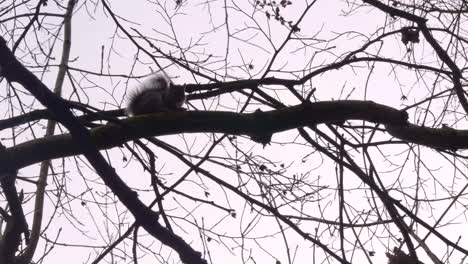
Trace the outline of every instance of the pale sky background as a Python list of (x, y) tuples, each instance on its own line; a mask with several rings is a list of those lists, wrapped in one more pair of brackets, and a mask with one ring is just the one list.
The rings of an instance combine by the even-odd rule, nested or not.
[[(106, 190), (102, 185), (102, 181), (81, 162), (78, 168), (73, 163), (82, 156), (64, 160), (67, 192), (76, 195), (76, 199), (63, 200), (63, 206), (71, 210), (76, 219), (61, 211), (55, 212), (51, 205), (56, 203), (56, 196), (48, 196), (43, 226), (50, 224), (47, 233), (57, 235), (57, 242), (79, 246), (56, 246), (43, 263), (91, 263), (98, 253), (88, 246), (101, 246), (128, 228), (117, 230), (102, 218), (101, 213), (118, 217), (128, 224), (132, 224), (131, 215), (120, 205), (97, 208), (94, 204), (80, 205), (82, 200), (102, 195)], [(287, 264), (284, 242), (280, 233), (273, 238), (267, 237), (279, 228), (273, 218), (259, 218), (257, 213), (232, 193), (227, 194), (211, 181), (193, 174), (178, 188), (199, 197), (204, 197), (205, 190), (211, 194), (208, 198), (222, 205), (236, 210), (237, 218), (232, 218), (222, 211), (175, 196), (168, 196), (164, 202), (168, 214), (179, 217), (177, 233), (198, 250), (202, 250), (200, 236), (192, 225), (185, 220), (195, 216), (198, 223), (221, 234), (257, 237), (256, 241), (244, 241), (248, 246), (255, 247), (254, 255), (256, 263), (274, 263), (275, 259)], [(315, 67), (338, 60), (336, 56), (357, 48), (384, 24), (385, 16), (374, 8), (365, 8), (355, 11), (342, 0), (322, 0), (304, 19), (300, 26), (302, 36), (314, 36), (324, 43), (317, 45), (323, 50), (303, 49), (291, 43), (281, 54), (274, 68), (295, 71), (299, 76)], [(427, 95), (434, 76), (423, 76), (424, 82), (416, 83), (418, 76), (409, 70), (398, 69), (396, 76), (390, 66), (378, 65), (372, 75), (368, 76), (369, 69), (361, 64), (362, 69), (348, 67), (328, 72), (312, 80), (312, 86), (318, 88), (314, 96), (320, 101), (342, 99), (370, 100), (396, 108), (402, 108)], [(158, 69), (146, 55), (139, 54), (147, 65), (132, 65), (137, 50), (126, 40), (113, 41), (115, 53), (108, 57), (113, 35), (125, 38), (99, 4), (95, 6), (90, 2), (79, 1), (73, 16), (72, 31), (71, 67), (99, 73), (101, 69), (101, 46), (104, 45), (104, 55), (109, 64), (104, 64), (103, 73), (128, 75), (134, 66), (133, 75), (143, 76)], [(212, 1), (209, 9), (204, 1), (189, 1), (179, 10), (180, 14), (174, 18), (175, 31), (182, 47), (200, 41), (197, 51), (214, 55), (212, 69), (223, 67), (226, 50), (226, 27), (220, 26), (225, 20), (224, 12), (219, 9), (225, 1)], [(412, 149), (425, 158), (419, 163), (413, 159), (414, 154), (401, 153), (407, 146), (383, 146), (393, 164), (389, 164), (377, 150), (372, 151), (381, 171), (388, 167), (388, 173), (382, 173), (382, 181), (389, 184), (393, 183), (398, 166), (408, 159), (415, 163), (401, 172), (405, 177), (404, 186), (416, 184), (417, 165), (432, 171), (439, 182), (438, 186), (428, 181), (426, 187), (429, 196), (441, 192), (441, 185), (459, 191), (466, 182), (466, 165), (462, 163), (456, 172), (450, 164), (452, 156), (445, 160), (434, 151), (424, 147)], [(308, 178), (316, 178), (316, 185), (336, 187), (335, 165), (312, 148), (294, 144), (273, 144), (264, 148), (252, 141), (238, 138), (243, 150), (288, 166), (285, 176), (308, 174)], [(253, 22), (230, 8), (229, 24), (231, 33), (238, 31), (238, 38), (254, 37), (252, 41), (261, 46), (250, 46), (231, 38), (229, 54), (229, 66), (250, 62), (256, 67), (250, 72), (256, 79), (273, 52), (265, 36), (245, 29)], [(74, 77), (87, 91), (89, 98), (79, 92), (82, 101), (100, 109), (108, 110), (125, 106), (125, 89), (135, 87), (139, 81), (89, 75), (81, 77), (74, 73)], [(169, 28), (155, 12), (159, 8), (144, 1), (112, 0), (111, 5), (115, 13), (133, 23), (122, 22), (129, 31), (132, 27), (150, 38), (164, 40), (164, 36), (156, 31), (172, 34)], [(127, 164), (122, 156), (130, 157), (129, 152), (116, 148), (108, 152), (111, 164), (130, 186), (147, 190), (139, 192), (139, 198), (149, 204), (153, 196), (149, 180), (138, 163)], [(247, 259), (249, 252), (241, 252), (239, 244), (213, 234), (208, 244), (212, 263), (241, 263), (239, 256), (243, 253)], [(175, 182), (186, 170), (172, 157), (161, 150), (156, 150), (158, 160), (156, 165), (164, 179), (169, 183)], [(313, 245), (287, 229), (290, 238), (289, 246), (295, 263), (311, 263)], [(468, 230), (463, 208), (459, 208), (445, 217), (443, 223), (453, 221), (458, 225), (449, 225), (439, 230), (454, 242)], [(204, 151), (204, 144), (212, 135), (189, 135), (185, 134), (159, 138), (170, 139), (171, 144), (193, 152)], [(383, 56), (406, 60), (406, 49), (396, 35), (385, 40), (382, 46), (376, 45), (368, 49), (374, 52), (379, 48)], [(337, 203), (338, 197), (331, 190), (321, 203), (307, 205), (310, 216), (321, 217), (319, 210), (325, 210), (324, 219), (336, 220), (337, 213), (325, 209)], [(339, 247), (339, 230), (324, 230), (319, 223), (310, 222), (299, 226), (310, 233), (316, 228), (323, 233), (321, 242)], [(204, 105), (208, 110), (237, 111), (235, 101), (239, 96), (226, 95)], [(393, 248), (397, 243), (382, 244), (374, 240), (364, 247), (377, 253), (372, 259), (374, 263), (387, 263), (384, 246)], [(194, 79), (184, 70), (170, 65), (165, 71), (177, 83), (194, 83)], [(354, 206), (356, 211), (369, 209), (362, 191), (345, 193), (347, 201)], [(288, 32), (274, 21), (270, 21), (272, 41), (278, 47)], [(205, 167), (218, 176), (225, 174), (224, 181), (237, 183), (236, 176), (233, 172), (212, 164)], [(298, 12), (304, 9), (304, 1), (293, 1), (293, 5), (281, 12), (285, 18), (296, 20)], [(438, 217), (450, 201), (434, 203), (438, 208), (420, 208), (420, 218), (433, 214)], [(280, 87), (270, 93), (293, 106), (300, 103)], [(295, 139), (296, 130), (273, 135), (274, 142), (288, 143)], [(415, 46), (414, 57), (419, 59), (432, 51), (423, 41)], [(153, 237), (140, 237), (139, 241), (156, 251), (161, 246)], [(131, 258), (119, 259), (119, 250), (124, 250), (131, 254), (131, 242), (127, 241), (129, 247), (116, 249), (114, 263), (132, 263)], [(446, 250), (438, 240), (430, 236), (428, 243), (432, 250), (440, 248), (439, 259)], [(57, 71), (45, 72), (43, 82), (52, 89)], [(361, 187), (360, 181), (348, 171), (344, 179), (349, 186)], [(230, 70), (228, 80), (250, 78), (245, 72)], [(22, 176), (38, 175), (37, 165), (20, 170)], [(253, 7), (245, 1), (233, 2), (250, 15)], [(57, 12), (56, 4), (50, 0), (42, 12)], [(64, 97), (68, 99), (72, 91), (68, 79), (64, 86)], [(174, 1), (159, 2), (168, 7), (167, 11), (175, 12)], [(139, 264), (155, 263), (153, 255), (139, 260)], [(420, 118), (419, 112), (410, 111), (410, 121), (414, 123)], [(266, 19), (259, 14), (256, 22), (268, 29)], [(54, 161), (56, 173), (62, 173), (62, 161)], [(363, 153), (351, 152), (361, 165)], [(96, 182), (90, 191), (83, 178)], [(289, 79), (295, 76), (279, 73), (270, 75)], [(392, 190), (392, 197), (406, 199), (401, 193)], [(424, 263), (430, 263), (422, 251), (417, 251)], [(226, 155), (220, 146), (212, 155)], [(163, 246), (163, 256), (175, 253)], [(317, 259), (321, 260), (322, 251), (317, 248), (315, 252)], [(42, 255), (44, 240), (35, 254)], [(392, 232), (395, 237), (402, 237), (394, 226)], [(20, 182), (21, 187), (32, 190), (28, 183)], [(27, 133), (19, 139), (31, 140), (32, 136)], [(199, 102), (189, 102), (200, 109), (204, 107)], [(384, 140), (390, 138), (383, 133), (376, 136)], [(402, 101), (401, 96), (411, 94), (408, 101)], [(397, 21), (394, 30), (406, 25)], [(353, 264), (366, 260), (353, 257)], [(110, 204), (116, 199), (112, 194), (108, 194)], [(387, 235), (383, 227), (377, 230), (383, 236)], [(467, 127), (464, 121), (457, 124), (459, 128)], [(440, 121), (433, 120), (432, 125), (440, 127)], [(223, 145), (227, 148), (231, 147), (227, 139)], [(262, 247), (276, 255), (262, 252)], [(331, 42), (325, 42), (335, 36), (339, 38)], [(459, 244), (464, 245), (467, 240), (463, 237)], [(451, 115), (447, 120), (456, 118), (456, 112)], [(57, 51), (54, 55), (58, 60), (61, 56)], [(144, 41), (139, 41), (144, 47), (149, 48)], [(47, 223), (53, 213), (53, 223)], [(198, 78), (197, 82), (206, 83), (204, 79)], [(159, 60), (164, 67), (168, 61)], [(282, 170), (279, 165), (270, 169)], [(39, 77), (40, 69), (33, 69)], [(43, 131), (38, 130), (36, 136), (42, 135)], [(78, 100), (74, 93), (70, 99)], [(411, 195), (413, 190), (403, 189)], [(31, 208), (25, 207), (26, 212), (31, 212)], [(365, 203), (356, 203), (361, 198)], [(351, 15), (343, 16), (347, 10)], [(460, 176), (454, 179), (454, 172)]]

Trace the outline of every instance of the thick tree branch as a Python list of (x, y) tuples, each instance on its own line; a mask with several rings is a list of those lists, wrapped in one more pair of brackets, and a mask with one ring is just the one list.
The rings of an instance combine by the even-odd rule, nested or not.
[[(25, 88), (42, 104), (48, 108), (54, 119), (61, 123), (70, 131), (71, 137), (80, 151), (86, 158), (96, 171), (103, 181), (129, 210), (135, 218), (137, 223), (141, 226), (150, 234), (166, 245), (177, 251), (183, 263), (196, 263), (203, 264), (207, 262), (202, 258), (200, 253), (196, 251), (181, 238), (160, 225), (157, 220), (157, 213), (154, 212), (139, 200), (136, 193), (127, 186), (99, 152), (93, 139), (88, 130), (83, 127), (69, 109), (70, 105), (66, 101), (55, 95), (33, 74), (29, 71), (16, 59), (11, 51), (7, 47), (5, 39), (0, 37), (0, 66), (1, 74), (10, 82), (18, 82)], [(2, 160), (0, 163), (0, 171), (6, 167), (11, 167), (16, 165), (5, 162), (9, 160)], [(36, 155), (42, 155), (42, 153), (36, 153)]]
[[(468, 130), (458, 130), (443, 128), (439, 129), (429, 128), (408, 124), (406, 112), (401, 111), (368, 101), (331, 101), (305, 104), (272, 111), (247, 114), (241, 114), (230, 112), (219, 112), (193, 111), (155, 114), (133, 117), (90, 130), (91, 137), (97, 148), (101, 150), (119, 146), (128, 141), (145, 137), (184, 133), (198, 133), (205, 132), (224, 133), (238, 135), (255, 135), (261, 133), (274, 133), (305, 126), (312, 126), (323, 123), (338, 122), (348, 120), (364, 120), (385, 125), (389, 133), (393, 136), (411, 143), (420, 144), (435, 148), (454, 149), (461, 149), (468, 148)], [(0, 162), (9, 162), (18, 168), (34, 164), (43, 160), (82, 154), (82, 149), (80, 143), (74, 141), (69, 133), (38, 139), (23, 143), (7, 149), (0, 157)]]
[[(312, 126), (323, 123), (329, 123), (350, 120), (364, 120), (385, 125), (388, 133), (395, 137), (410, 143), (425, 145), (433, 148), (450, 149), (468, 149), (468, 130), (458, 130), (446, 128), (435, 129), (414, 125), (407, 123), (407, 116), (405, 112), (368, 101), (331, 101), (300, 105), (272, 111), (247, 114), (241, 114), (230, 112), (191, 111), (138, 116), (122, 120), (118, 123), (113, 123), (90, 130), (92, 140), (100, 150), (119, 146), (128, 141), (145, 137), (184, 133), (198, 133), (205, 132), (224, 133), (238, 135), (254, 135), (260, 133), (275, 133), (305, 126)], [(79, 143), (73, 141), (70, 133), (27, 141), (7, 149), (4, 153), (0, 153), (0, 163), (8, 162), (17, 168), (28, 166), (44, 160), (83, 154)]]
[[(11, 215), (6, 217), (6, 227), (2, 234), (0, 241), (0, 263), (15, 263), (14, 258), (15, 255), (21, 242), (21, 234), (24, 234), (26, 243), (28, 244), (30, 234), (21, 203), (21, 199), (18, 194), (15, 184), (17, 174), (17, 170), (16, 170), (7, 164), (2, 164), (2, 170), (0, 174), (0, 183), (3, 194), (8, 202), (9, 208)], [(0, 144), (1, 152), (4, 152), (4, 146)]]
[[(241, 114), (230, 112), (190, 111), (137, 116), (90, 130), (90, 135), (93, 143), (100, 150), (118, 146), (128, 141), (145, 137), (184, 133), (193, 133), (208, 132), (255, 136), (259, 134), (270, 134), (305, 126), (312, 126), (323, 123), (336, 122), (353, 119), (385, 124), (391, 124), (402, 127), (406, 126), (407, 113), (369, 101), (331, 101), (305, 104), (272, 111), (247, 114)], [(69, 133), (37, 139), (8, 148), (5, 153), (0, 154), (0, 162), (8, 162), (19, 168), (34, 164), (44, 160), (76, 155), (84, 153), (81, 144), (73, 140)]]

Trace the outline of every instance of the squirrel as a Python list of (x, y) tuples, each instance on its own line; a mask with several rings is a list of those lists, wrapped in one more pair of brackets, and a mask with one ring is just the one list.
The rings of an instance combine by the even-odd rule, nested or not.
[(390, 253), (386, 253), (386, 255), (388, 259), (388, 264), (424, 264), (424, 263), (416, 259), (416, 260), (411, 257), (411, 256), (407, 254), (402, 250), (395, 246), (393, 250), (394, 254)]
[(135, 90), (131, 92), (128, 98), (128, 104), (126, 109), (127, 115), (134, 116), (144, 114), (173, 111), (181, 111), (185, 109), (181, 107), (185, 102), (186, 98), (185, 91), (185, 86), (174, 85), (171, 81), (165, 74), (157, 73), (153, 73), (145, 80)]

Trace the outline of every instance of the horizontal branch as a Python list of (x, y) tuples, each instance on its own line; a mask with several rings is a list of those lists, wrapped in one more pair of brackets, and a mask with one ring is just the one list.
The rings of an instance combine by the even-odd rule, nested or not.
[(410, 124), (405, 125), (407, 126), (402, 126), (386, 125), (386, 131), (393, 136), (401, 140), (411, 143), (428, 146), (432, 148), (453, 150), (466, 149), (468, 148), (468, 130), (458, 130), (447, 127), (439, 128), (431, 128)]
[[(126, 119), (90, 130), (90, 135), (97, 148), (101, 150), (119, 146), (128, 141), (144, 137), (158, 136), (181, 133), (198, 133), (202, 132), (223, 133), (238, 135), (247, 135), (270, 134), (300, 127), (317, 125), (323, 123), (337, 122), (355, 119), (390, 125), (395, 129), (407, 126), (407, 113), (369, 101), (331, 101), (306, 104), (271, 111), (246, 114), (241, 114), (230, 112), (191, 111), (144, 115)], [(82, 148), (79, 143), (74, 142), (70, 134), (62, 134), (28, 141), (7, 149), (0, 157), (0, 162), (10, 162), (15, 168), (20, 168), (46, 160), (81, 154)]]
[[(434, 148), (451, 149), (463, 149), (468, 148), (468, 130), (457, 130), (449, 128), (434, 129), (413, 125), (407, 122), (407, 113), (387, 106), (368, 101), (353, 101), (329, 101), (299, 105), (271, 111), (242, 114), (231, 112), (190, 111), (143, 115), (125, 119), (99, 127), (90, 130), (90, 134), (95, 145), (101, 150), (119, 146), (128, 141), (146, 137), (158, 136), (182, 133), (222, 133), (251, 136), (275, 133), (306, 126), (313, 126), (324, 123), (331, 123), (349, 120), (362, 120), (385, 125), (388, 133), (397, 138), (412, 143), (424, 145)], [(10, 162), (15, 168), (20, 168), (46, 160), (82, 154), (82, 148), (79, 143), (74, 142), (70, 134), (62, 134), (28, 141), (9, 148), (0, 155), (0, 162)]]

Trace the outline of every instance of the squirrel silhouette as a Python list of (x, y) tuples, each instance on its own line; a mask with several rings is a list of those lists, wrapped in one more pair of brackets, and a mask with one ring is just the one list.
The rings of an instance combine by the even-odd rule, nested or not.
[(126, 111), (129, 116), (153, 113), (173, 111), (179, 111), (183, 110), (182, 106), (185, 102), (186, 98), (184, 86), (174, 85), (166, 75), (159, 73), (154, 73), (142, 82), (139, 87), (131, 92), (128, 98), (128, 103)]

